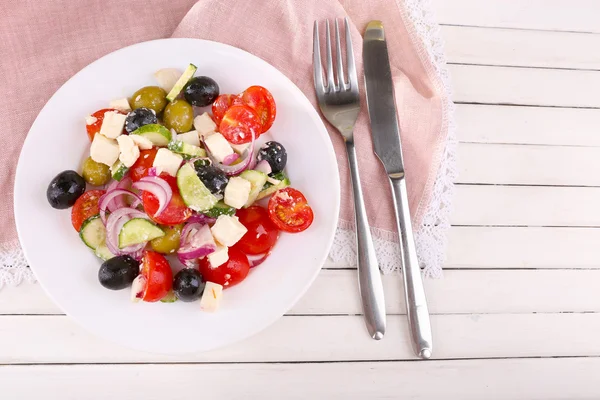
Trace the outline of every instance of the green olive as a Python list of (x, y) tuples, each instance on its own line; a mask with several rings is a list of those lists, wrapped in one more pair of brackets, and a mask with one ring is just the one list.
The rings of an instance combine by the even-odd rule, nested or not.
[(151, 240), (150, 244), (153, 250), (159, 253), (166, 254), (172, 254), (179, 248), (180, 244), (180, 237), (183, 226), (181, 223), (181, 225), (169, 226), (160, 226), (166, 234), (164, 236)]
[(170, 129), (172, 128), (178, 133), (188, 132), (192, 129), (194, 116), (192, 106), (184, 100), (175, 100), (167, 105), (164, 111), (163, 117), (163, 121), (166, 127)]
[(130, 101), (130, 103), (133, 109), (144, 108), (148, 108), (154, 110), (158, 114), (164, 109), (167, 104), (166, 96), (166, 92), (161, 88), (157, 86), (148, 86), (140, 89), (134, 93)]
[(100, 186), (106, 184), (111, 178), (110, 168), (106, 165), (95, 161), (89, 156), (83, 163), (82, 171), (82, 175), (85, 181), (90, 184), (94, 186)]

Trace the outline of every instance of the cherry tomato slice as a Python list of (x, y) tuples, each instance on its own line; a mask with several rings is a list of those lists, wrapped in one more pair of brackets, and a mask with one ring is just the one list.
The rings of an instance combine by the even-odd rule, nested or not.
[(104, 114), (107, 112), (112, 111), (122, 114), (127, 114), (120, 110), (109, 108), (106, 109), (102, 109), (97, 111), (91, 115), (96, 120), (91, 124), (86, 124), (86, 128), (88, 136), (90, 141), (93, 141), (95, 135), (100, 131), (102, 123), (104, 118)]
[(92, 190), (85, 193), (77, 199), (72, 209), (71, 216), (71, 221), (74, 228), (77, 232), (79, 232), (84, 221), (93, 216), (99, 214), (99, 198), (107, 192), (104, 190)]
[(237, 211), (236, 215), (238, 216), (240, 222), (247, 228), (247, 232), (235, 246), (246, 254), (255, 255), (266, 253), (275, 245), (279, 235), (279, 230), (270, 219), (267, 210), (259, 206), (254, 206), (247, 208), (243, 208)]
[(134, 164), (130, 167), (130, 175), (133, 181), (138, 181), (142, 178), (148, 175), (148, 171), (152, 166), (158, 150), (157, 148), (153, 147), (152, 149), (146, 150), (141, 150), (140, 155)]
[(219, 127), (219, 131), (230, 143), (239, 144), (250, 143), (252, 139), (252, 131), (257, 138), (262, 131), (262, 126), (258, 114), (251, 108), (245, 105), (233, 105), (225, 113)]
[(180, 224), (188, 220), (192, 215), (193, 211), (186, 206), (179, 192), (178, 186), (175, 178), (165, 173), (163, 173), (159, 176), (166, 181), (171, 186), (173, 194), (169, 203), (159, 216), (154, 216), (159, 206), (159, 202), (155, 195), (148, 192), (143, 192), (142, 197), (143, 206), (145, 211), (152, 220), (159, 224), (166, 225), (175, 225)]
[(156, 302), (163, 298), (172, 288), (173, 276), (171, 268), (166, 258), (162, 255), (153, 251), (144, 251), (141, 263), (141, 274), (146, 280), (146, 286), (142, 296), (142, 300), (148, 302)]
[(205, 280), (219, 284), (226, 288), (236, 285), (245, 279), (249, 273), (250, 267), (247, 256), (240, 250), (235, 247), (231, 247), (228, 251), (229, 257), (228, 261), (216, 268), (212, 268), (207, 257), (204, 258), (199, 261), (199, 271)]
[(280, 229), (287, 232), (294, 233), (301, 232), (307, 229), (313, 223), (314, 215), (312, 210), (303, 194), (297, 190), (289, 187), (281, 189), (274, 193), (269, 202), (268, 206), (269, 216), (272, 222)]
[(251, 86), (241, 94), (241, 101), (246, 105), (255, 110), (261, 121), (262, 127), (261, 134), (270, 129), (276, 117), (276, 107), (274, 99), (270, 92), (265, 88), (261, 86)]
[(224, 115), (229, 108), (234, 105), (238, 105), (242, 104), (240, 97), (241, 96), (229, 94), (223, 94), (218, 96), (214, 103), (212, 105), (212, 109), (213, 119), (218, 126), (222, 120)]

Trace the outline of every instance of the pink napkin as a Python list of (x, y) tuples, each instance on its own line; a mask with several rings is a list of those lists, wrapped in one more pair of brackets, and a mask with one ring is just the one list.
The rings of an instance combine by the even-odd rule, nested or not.
[[(233, 45), (263, 58), (287, 75), (317, 107), (312, 80), (312, 33), (313, 21), (347, 16), (350, 20), (358, 71), (362, 71), (362, 57), (361, 34), (369, 20), (381, 19), (385, 26), (393, 73), (402, 135), (408, 189), (413, 222), (417, 228), (429, 201), (440, 163), (448, 130), (444, 115), (444, 92), (423, 44), (410, 23), (402, 0), (340, 0), (250, 1), (203, 0), (194, 4), (195, 0), (78, 1), (58, 0), (47, 2), (28, 0), (8, 0), (0, 10), (0, 89), (3, 95), (0, 99), (0, 125), (3, 129), (3, 145), (0, 154), (3, 167), (0, 173), (0, 190), (6, 194), (0, 205), (0, 246), (16, 242), (12, 203), (14, 174), (19, 153), (24, 139), (35, 117), (54, 91), (71, 76), (87, 64), (114, 50), (137, 42), (171, 36), (209, 39)], [(379, 236), (393, 238), (396, 232), (390, 192), (383, 168), (373, 153), (363, 92), (363, 108), (354, 131), (363, 187), (371, 225)], [(338, 133), (328, 126), (336, 152), (342, 183), (340, 226), (347, 229), (353, 226), (353, 207), (346, 156), (343, 143)]]

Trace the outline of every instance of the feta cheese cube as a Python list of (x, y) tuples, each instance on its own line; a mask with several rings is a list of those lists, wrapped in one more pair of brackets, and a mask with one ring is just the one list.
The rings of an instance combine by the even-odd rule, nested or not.
[(157, 71), (154, 76), (158, 83), (161, 88), (167, 92), (167, 93), (171, 91), (174, 86), (179, 78), (183, 74), (180, 70), (173, 68), (165, 68)]
[(228, 253), (228, 248), (223, 246), (217, 246), (217, 250), (207, 256), (209, 263), (211, 268), (216, 268), (228, 261), (229, 258)]
[(237, 243), (247, 231), (246, 227), (240, 223), (237, 216), (220, 215), (211, 229), (213, 237), (222, 245), (230, 247)]
[(181, 141), (185, 143), (199, 147), (200, 147), (200, 142), (198, 134), (198, 132), (194, 130), (186, 133), (179, 134), (176, 136), (176, 140)]
[(119, 146), (120, 153), (119, 160), (128, 168), (132, 166), (140, 156), (140, 150), (129, 135), (120, 135), (117, 139)]
[(213, 312), (217, 310), (221, 299), (222, 295), (223, 286), (219, 284), (211, 282), (206, 282), (206, 283), (202, 297), (200, 301), (200, 306), (201, 310), (208, 312)]
[(86, 125), (91, 125), (97, 122), (97, 118), (91, 115), (89, 115), (85, 117)]
[(225, 138), (219, 133), (215, 133), (211, 135), (204, 138), (205, 143), (208, 148), (214, 157), (218, 162), (222, 162), (228, 155), (235, 154), (232, 148)]
[(243, 144), (235, 145), (237, 144), (231, 144), (231, 146), (235, 152), (241, 155), (250, 147), (250, 143), (247, 143)]
[(247, 180), (243, 178), (239, 177), (231, 177), (225, 189), (224, 194), (224, 202), (228, 205), (237, 209), (241, 208), (245, 205), (248, 200), (251, 189), (251, 183)]
[(176, 154), (165, 148), (160, 148), (157, 152), (153, 165), (156, 168), (158, 176), (161, 172), (165, 172), (174, 177), (175, 177), (183, 160), (183, 159), (180, 155)]
[(101, 128), (99, 133), (104, 136), (111, 139), (116, 139), (120, 134), (121, 136), (124, 126), (126, 117), (127, 116), (113, 111), (109, 111), (104, 114), (104, 117)]
[(131, 108), (127, 98), (124, 98), (120, 99), (114, 100), (109, 103), (109, 107), (128, 112), (131, 111)]
[(119, 157), (119, 146), (116, 140), (110, 139), (98, 134), (96, 134), (90, 148), (90, 155), (93, 160), (100, 163), (104, 164), (110, 167), (114, 164)]
[(135, 134), (137, 135), (128, 135), (139, 148), (141, 150), (148, 150), (152, 148), (153, 144), (150, 140), (143, 136), (139, 135)]
[(217, 126), (209, 114), (206, 112), (200, 115), (199, 115), (194, 118), (194, 124), (193, 122), (195, 128), (198, 132), (200, 136), (204, 137), (213, 133), (216, 131)]

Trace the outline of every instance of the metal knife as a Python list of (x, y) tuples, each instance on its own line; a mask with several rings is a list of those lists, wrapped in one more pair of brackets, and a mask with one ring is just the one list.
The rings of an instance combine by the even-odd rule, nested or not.
[(432, 336), (428, 308), (415, 246), (410, 216), (400, 137), (400, 131), (394, 97), (392, 77), (383, 25), (380, 21), (371, 21), (366, 28), (363, 44), (363, 58), (367, 104), (375, 153), (383, 164), (390, 181), (396, 218), (400, 240), (400, 252), (403, 266), (404, 286), (408, 320), (414, 349), (417, 355), (422, 358), (430, 358), (432, 354)]

